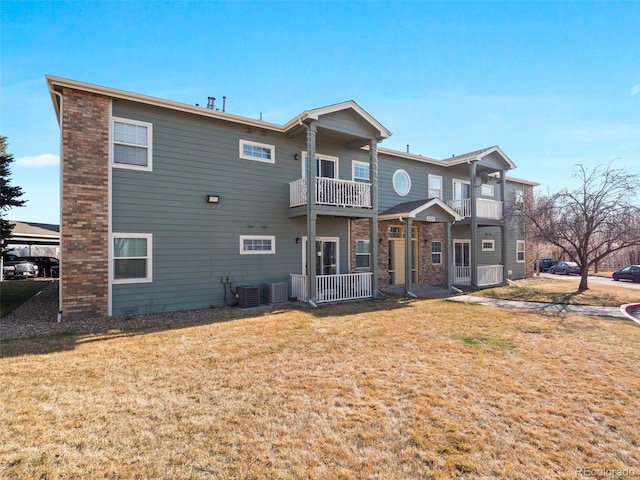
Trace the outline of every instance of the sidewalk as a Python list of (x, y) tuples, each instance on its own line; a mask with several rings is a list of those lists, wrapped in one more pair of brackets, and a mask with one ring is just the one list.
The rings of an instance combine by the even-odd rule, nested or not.
[(531, 310), (540, 312), (557, 314), (564, 313), (571, 313), (587, 315), (621, 318), (628, 319), (621, 311), (619, 307), (592, 306), (582, 305), (554, 304), (538, 302), (527, 302), (506, 300), (489, 298), (470, 295), (462, 295), (448, 298), (447, 300), (468, 303), (475, 303), (485, 305), (512, 308)]

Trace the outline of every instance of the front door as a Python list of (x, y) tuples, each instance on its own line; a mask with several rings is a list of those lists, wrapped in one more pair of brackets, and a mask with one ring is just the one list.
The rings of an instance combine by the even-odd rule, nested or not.
[[(406, 251), (405, 242), (405, 226), (390, 226), (388, 229), (388, 235), (389, 241), (388, 245), (389, 257), (389, 263), (390, 285), (405, 285), (406, 264), (405, 251)], [(412, 263), (411, 268), (412, 282), (417, 283), (418, 248), (417, 235), (417, 227), (412, 227)]]
[(471, 240), (454, 240), (454, 268), (453, 283), (464, 284), (471, 284), (471, 269), (470, 265), (471, 247)]

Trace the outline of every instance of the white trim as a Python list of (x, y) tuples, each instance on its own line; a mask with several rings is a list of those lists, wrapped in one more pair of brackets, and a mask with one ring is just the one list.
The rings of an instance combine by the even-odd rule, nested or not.
[[(492, 197), (492, 199), (495, 195), (494, 194), (494, 186), (492, 185), (486, 184), (482, 184), (480, 188), (480, 194), (481, 196)], [(483, 193), (483, 189), (489, 189), (490, 191), (490, 193)]]
[[(239, 158), (244, 159), (275, 164), (275, 146), (270, 144), (265, 144), (247, 140), (239, 139)], [(270, 151), (270, 158), (259, 157), (245, 154), (243, 148), (245, 145), (255, 147), (262, 148)]]
[[(430, 198), (438, 198), (441, 200), (443, 199), (443, 195), (444, 183), (442, 175), (428, 174), (427, 196)], [(440, 183), (440, 195), (437, 197), (431, 197), (431, 179), (435, 178), (439, 179)]]
[[(355, 239), (354, 244), (354, 248), (355, 262), (354, 269), (370, 269), (372, 265), (371, 243), (371, 239)], [(359, 253), (357, 248), (358, 242), (362, 242), (368, 245), (369, 252), (365, 253)], [(357, 264), (358, 256), (364, 256), (367, 255), (369, 265), (365, 266), (358, 266)]]
[[(113, 284), (149, 283), (153, 281), (153, 235), (148, 233), (138, 233), (118, 232), (116, 233), (111, 233), (110, 238), (111, 257), (110, 262), (112, 264), (111, 269), (112, 273), (111, 280)], [(145, 239), (147, 242), (147, 255), (144, 257), (125, 257), (128, 258), (143, 258), (147, 260), (146, 276), (143, 278), (119, 279), (115, 279), (115, 261), (120, 257), (115, 257), (113, 243), (116, 238), (137, 239)]]
[[(442, 266), (443, 264), (444, 246), (444, 242), (441, 240), (432, 240), (431, 243), (431, 265), (438, 266)], [(439, 243), (440, 245), (440, 251), (438, 252), (434, 252), (433, 247), (434, 242), (435, 243)], [(433, 260), (433, 255), (437, 253), (440, 257), (440, 262), (438, 263), (434, 263)]]
[[(272, 254), (276, 254), (276, 237), (273, 235), (239, 235), (239, 251), (240, 255), (253, 255)], [(271, 240), (271, 250), (244, 250), (244, 240)]]
[[(357, 166), (364, 167), (366, 167), (367, 171), (369, 175), (365, 182), (361, 182), (364, 183), (371, 183), (370, 170), (370, 163), (356, 160), (352, 160), (352, 181), (357, 182), (355, 172)], [(362, 177), (357, 177), (360, 178)]]
[[(142, 171), (152, 171), (153, 161), (153, 125), (152, 123), (135, 120), (127, 118), (111, 116), (110, 118), (109, 131), (109, 146), (110, 166), (117, 168), (128, 169)], [(114, 126), (116, 122), (143, 127), (147, 128), (147, 145), (132, 144), (124, 142), (116, 142), (114, 136)], [(124, 163), (115, 162), (115, 156), (114, 152), (116, 143), (120, 145), (128, 146), (138, 148), (146, 148), (147, 156), (147, 165), (135, 165)]]
[[(526, 249), (525, 240), (516, 240), (516, 263), (525, 263), (526, 259), (525, 257), (525, 253)], [(523, 259), (521, 260), (518, 259), (518, 255), (521, 251), (522, 253)], [(521, 245), (523, 246), (520, 250), (519, 246)]]
[[(392, 185), (394, 192), (400, 196), (405, 196), (409, 194), (411, 190), (411, 178), (409, 174), (406, 170), (402, 169), (396, 169), (392, 177)], [(401, 175), (406, 176), (407, 182), (407, 188), (405, 193), (404, 189), (401, 193), (396, 186), (396, 178)]]
[[(495, 240), (491, 239), (482, 239), (481, 242), (481, 251), (486, 252), (491, 251), (495, 251)], [(492, 246), (485, 248), (485, 242), (486, 242)]]
[(443, 211), (452, 216), (455, 221), (460, 221), (464, 218), (442, 200), (438, 199), (432, 199), (411, 211), (377, 216), (379, 220), (391, 220), (399, 218), (414, 218), (423, 211), (433, 206), (439, 206)]

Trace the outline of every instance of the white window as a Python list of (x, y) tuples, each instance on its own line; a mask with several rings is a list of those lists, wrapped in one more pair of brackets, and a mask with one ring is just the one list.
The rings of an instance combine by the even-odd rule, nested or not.
[(115, 117), (113, 118), (112, 147), (112, 162), (114, 166), (125, 168), (149, 171), (152, 171), (152, 124), (150, 123)]
[[(338, 159), (340, 158), (321, 154), (316, 154), (315, 170), (316, 177), (333, 178), (337, 178), (338, 164)], [(302, 153), (304, 161), (302, 163), (302, 178), (307, 178), (308, 164), (308, 159), (307, 152), (303, 151)]]
[(275, 236), (244, 235), (241, 235), (239, 241), (240, 253), (241, 255), (254, 254), (276, 254), (275, 245)]
[(114, 233), (112, 236), (113, 258), (113, 284), (136, 283), (147, 283), (152, 281), (152, 234)]
[(371, 264), (370, 263), (370, 240), (356, 240), (356, 251), (355, 249), (356, 257), (356, 268), (369, 268)]
[(482, 184), (481, 187), (480, 192), (482, 196), (486, 196), (493, 197), (494, 195), (494, 185)]
[(441, 265), (442, 263), (442, 242), (440, 241), (434, 241), (432, 242), (431, 243), (431, 254), (432, 264), (435, 265)]
[(516, 261), (519, 263), (524, 263), (525, 259), (525, 241), (523, 240), (517, 240), (516, 243)]
[(428, 198), (437, 198), (442, 199), (443, 197), (442, 186), (443, 188), (443, 181), (441, 176), (428, 174)]
[(368, 163), (357, 161), (353, 161), (352, 166), (352, 177), (354, 182), (365, 183), (370, 183), (370, 168)]
[(495, 251), (495, 240), (491, 239), (492, 240), (485, 240), (487, 239), (483, 240), (482, 239), (481, 246), (482, 251)]
[(409, 174), (405, 170), (399, 169), (393, 173), (392, 183), (394, 190), (398, 195), (402, 196), (406, 196), (410, 192), (411, 188), (411, 180)]
[(275, 146), (239, 139), (239, 158), (258, 161), (269, 163), (275, 163)]

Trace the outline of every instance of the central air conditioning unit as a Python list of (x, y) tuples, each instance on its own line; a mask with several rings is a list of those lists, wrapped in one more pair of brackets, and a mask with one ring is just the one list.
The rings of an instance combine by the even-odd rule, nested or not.
[(260, 286), (237, 286), (238, 302), (238, 306), (241, 308), (251, 308), (260, 306)]
[(265, 303), (270, 304), (268, 305), (280, 304), (288, 302), (288, 285), (285, 281), (281, 283), (267, 283), (264, 285), (265, 291)]

